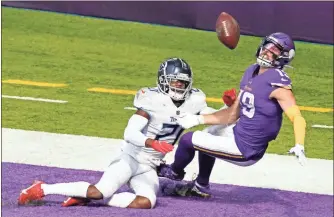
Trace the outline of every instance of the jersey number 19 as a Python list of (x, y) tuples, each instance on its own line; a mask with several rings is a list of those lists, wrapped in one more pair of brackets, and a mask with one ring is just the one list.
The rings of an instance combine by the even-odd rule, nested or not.
[(253, 118), (253, 117), (255, 113), (254, 100), (254, 96), (253, 94), (248, 92), (244, 92), (242, 95), (241, 102), (242, 100), (242, 113), (249, 118)]

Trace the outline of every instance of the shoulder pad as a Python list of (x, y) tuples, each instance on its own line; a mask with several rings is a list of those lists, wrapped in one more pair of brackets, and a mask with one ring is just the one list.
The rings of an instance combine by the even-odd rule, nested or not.
[(137, 92), (134, 99), (134, 107), (136, 107), (138, 109), (147, 110), (151, 110), (152, 105), (153, 106), (152, 102), (154, 101), (155, 96), (159, 93), (157, 88), (153, 88), (145, 87), (137, 91)]
[(199, 109), (200, 111), (203, 108), (207, 107), (206, 98), (206, 97), (205, 93), (201, 90), (196, 88), (192, 88), (191, 93), (189, 99), (191, 102), (192, 103), (196, 105)]
[(191, 91), (191, 96), (197, 99), (201, 100), (205, 100), (206, 96), (204, 92), (201, 90), (197, 88), (192, 88)]

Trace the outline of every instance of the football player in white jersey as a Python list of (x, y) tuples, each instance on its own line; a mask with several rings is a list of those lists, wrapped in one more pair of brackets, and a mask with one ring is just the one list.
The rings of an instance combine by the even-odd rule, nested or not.
[[(37, 181), (31, 186), (23, 190), (20, 195), (18, 201), (19, 205), (23, 205), (35, 200), (39, 200), (45, 196), (53, 194), (68, 196), (70, 197), (62, 203), (62, 206), (84, 205), (91, 200), (103, 200), (106, 205), (127, 208), (138, 208), (147, 209), (155, 207), (157, 194), (159, 187), (159, 182), (156, 169), (160, 164), (166, 153), (173, 151), (173, 146), (184, 129), (176, 122), (177, 118), (186, 113), (197, 114), (207, 114), (217, 111), (207, 106), (205, 94), (200, 90), (192, 87), (193, 81), (193, 73), (187, 62), (179, 58), (172, 58), (163, 62), (158, 70), (157, 87), (151, 88), (143, 88), (138, 91), (134, 99), (134, 106), (138, 109), (135, 114), (131, 116), (124, 132), (124, 143), (121, 154), (113, 160), (103, 174), (98, 183), (92, 184), (84, 181), (79, 182), (48, 184), (41, 181)], [(135, 193), (126, 192), (115, 194), (118, 189), (127, 183)]]

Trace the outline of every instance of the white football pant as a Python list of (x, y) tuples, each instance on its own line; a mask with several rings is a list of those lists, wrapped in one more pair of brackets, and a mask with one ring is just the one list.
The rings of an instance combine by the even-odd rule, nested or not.
[(204, 129), (203, 131), (195, 131), (192, 138), (192, 142), (194, 145), (195, 149), (200, 151), (206, 154), (223, 160), (240, 166), (249, 166), (257, 162), (257, 160), (246, 160), (238, 148), (235, 141), (233, 130), (234, 124), (228, 126), (224, 125), (213, 125)]
[(128, 184), (130, 188), (134, 191), (136, 195), (148, 198), (150, 200), (152, 208), (156, 205), (156, 199), (159, 188), (159, 182), (156, 170), (155, 168), (147, 164), (140, 163), (131, 156), (123, 152), (122, 154), (114, 159), (106, 169), (99, 182), (95, 186), (103, 195), (104, 199), (107, 199), (113, 196), (113, 195), (119, 188), (125, 184)]

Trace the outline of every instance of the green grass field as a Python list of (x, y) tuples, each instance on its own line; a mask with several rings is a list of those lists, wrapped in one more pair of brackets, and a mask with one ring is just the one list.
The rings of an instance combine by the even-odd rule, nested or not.
[[(201, 88), (209, 97), (220, 97), (222, 91), (228, 88), (237, 87), (245, 68), (255, 62), (254, 54), (261, 39), (256, 37), (241, 36), (238, 48), (233, 51), (227, 49), (219, 43), (214, 32), (201, 31), (195, 30), (85, 17), (2, 7), (2, 80), (16, 79), (56, 83), (67, 83), (69, 87), (57, 88), (37, 87), (7, 84), (2, 83), (2, 95), (26, 96), (65, 100), (70, 102), (66, 104), (57, 104), (9, 99), (2, 98), (2, 127), (52, 132), (116, 138), (122, 138), (124, 128), (133, 112), (122, 108), (132, 106), (133, 96), (88, 92), (87, 88), (98, 87), (136, 90), (144, 86), (155, 86), (156, 74), (160, 62), (167, 57), (178, 56), (187, 60), (191, 65), (195, 74), (195, 87)], [(305, 106), (333, 108), (333, 46), (296, 42), (296, 57), (293, 63), (294, 69), (288, 71), (294, 85), (294, 91), (299, 105)], [(308, 123), (306, 145), (308, 157), (317, 158), (333, 159), (333, 130), (310, 128), (314, 124), (333, 125), (333, 112), (323, 113), (303, 111), (303, 115)], [(294, 144), (293, 127), (286, 118), (279, 136), (269, 147), (269, 152), (283, 154)], [(209, 103), (211, 107), (220, 108), (220, 103)]]

